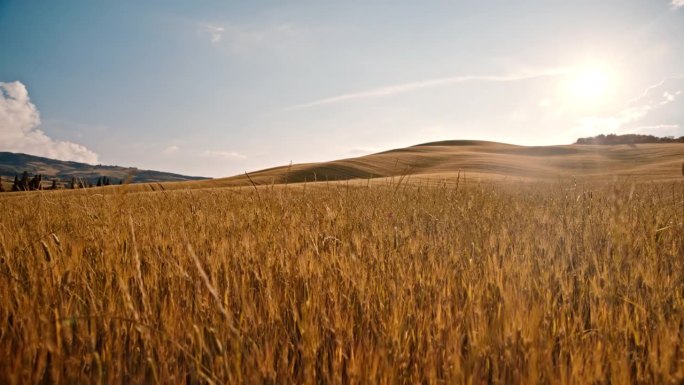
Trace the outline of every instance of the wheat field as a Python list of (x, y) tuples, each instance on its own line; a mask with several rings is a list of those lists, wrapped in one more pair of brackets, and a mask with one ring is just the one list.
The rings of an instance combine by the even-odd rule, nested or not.
[(682, 383), (684, 377), (684, 182), (644, 183), (620, 178), (605, 182), (565, 179), (551, 182), (492, 184), (468, 183), (328, 183), (283, 186), (138, 192), (116, 187), (87, 190), (5, 194), (0, 199), (0, 384), (50, 383), (284, 384), (409, 384), (601, 384)]

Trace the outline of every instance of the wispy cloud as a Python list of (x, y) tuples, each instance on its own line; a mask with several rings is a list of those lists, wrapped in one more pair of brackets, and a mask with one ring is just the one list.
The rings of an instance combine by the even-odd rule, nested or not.
[(684, 0), (672, 0), (671, 3), (671, 5), (673, 9), (677, 9), (681, 7), (684, 7)]
[(359, 156), (371, 154), (380, 152), (383, 149), (376, 147), (355, 147), (357, 148), (352, 148), (348, 153), (355, 156)]
[(95, 164), (98, 158), (97, 154), (83, 146), (72, 142), (55, 140), (47, 136), (39, 127), (41, 122), (38, 109), (30, 100), (28, 92), (24, 84), (18, 81), (6, 83), (0, 81), (0, 150), (25, 153), (62, 160), (76, 161)]
[(223, 159), (246, 159), (246, 156), (238, 152), (233, 151), (213, 150), (206, 150), (199, 154), (200, 156), (205, 157)]
[(209, 23), (201, 22), (196, 24), (198, 25), (200, 34), (211, 41), (214, 45), (225, 47), (235, 54), (257, 51), (265, 49), (272, 50), (287, 50), (295, 45), (296, 38), (301, 35), (297, 29), (293, 25), (286, 23), (282, 23), (258, 25), (227, 23)]
[(382, 97), (405, 93), (421, 89), (437, 87), (461, 83), (478, 81), (481, 82), (511, 82), (563, 75), (569, 73), (570, 70), (566, 68), (559, 68), (546, 70), (525, 72), (517, 74), (498, 76), (477, 76), (479, 75), (444, 77), (392, 85), (350, 93), (342, 94), (305, 103), (293, 106), (285, 110), (294, 110), (314, 107), (361, 99), (365, 99)]
[(206, 31), (209, 36), (212, 43), (219, 43), (222, 39), (225, 32), (225, 28), (223, 26), (219, 26), (211, 25), (205, 24), (207, 25), (203, 25), (204, 30)]
[(599, 133), (627, 133), (646, 132), (658, 134), (676, 135), (684, 122), (684, 75), (665, 78), (659, 82), (648, 87), (638, 96), (628, 102), (625, 108), (612, 116), (598, 117), (586, 117), (579, 119), (574, 131), (581, 135), (591, 135)]
[(637, 126), (632, 129), (626, 130), (622, 132), (626, 133), (646, 133), (660, 135), (669, 135), (676, 136), (678, 131), (680, 127), (678, 124), (656, 124), (658, 125), (653, 125)]
[(175, 153), (179, 151), (180, 147), (176, 145), (172, 145), (167, 147), (161, 152), (165, 155), (169, 155)]

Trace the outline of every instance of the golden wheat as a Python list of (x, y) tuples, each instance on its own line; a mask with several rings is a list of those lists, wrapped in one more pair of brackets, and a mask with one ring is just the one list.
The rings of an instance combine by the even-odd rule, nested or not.
[(333, 184), (263, 188), (227, 189), (122, 193), (123, 189), (100, 189), (83, 193), (47, 192), (2, 195), (0, 208), (0, 383), (281, 383), (466, 384), (481, 383), (580, 384), (680, 383), (684, 378), (684, 184), (556, 183), (493, 185), (411, 183), (369, 186)]

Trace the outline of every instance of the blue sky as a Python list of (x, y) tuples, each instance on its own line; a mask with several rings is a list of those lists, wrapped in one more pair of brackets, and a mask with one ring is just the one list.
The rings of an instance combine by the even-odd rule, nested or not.
[(684, 136), (684, 1), (458, 1), (418, 2), (374, 1), (246, 2), (209, 0), (185, 1), (0, 1), (0, 134), (0, 149), (62, 158), (219, 177), (282, 164), (336, 159), (441, 139), (482, 139), (529, 145), (571, 143), (579, 136), (616, 132)]

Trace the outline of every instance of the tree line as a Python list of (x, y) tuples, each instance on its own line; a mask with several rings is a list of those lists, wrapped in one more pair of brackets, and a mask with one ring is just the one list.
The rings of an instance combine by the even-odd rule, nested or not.
[[(93, 183), (93, 179), (71, 177), (70, 181), (66, 183), (62, 182), (59, 178), (53, 178), (49, 187), (45, 187), (43, 182), (44, 178), (42, 174), (30, 175), (26, 170), (20, 176), (16, 174), (10, 191), (26, 191), (45, 190), (70, 189), (76, 189), (106, 186), (114, 184), (110, 178), (106, 176), (98, 177)], [(0, 175), (0, 192), (4, 192), (7, 191), (4, 186), (2, 177)], [(124, 180), (118, 180), (118, 184), (122, 184)]]
[(604, 135), (602, 134), (597, 136), (581, 138), (577, 139), (576, 144), (612, 145), (625, 144), (635, 144), (658, 143), (684, 143), (684, 136), (677, 138), (672, 136), (662, 137), (657, 137), (652, 135), (632, 134), (618, 135), (614, 134)]

